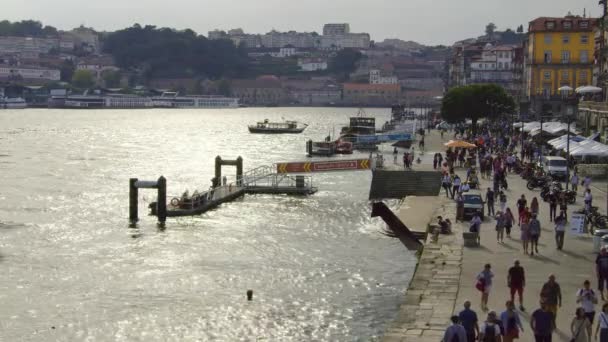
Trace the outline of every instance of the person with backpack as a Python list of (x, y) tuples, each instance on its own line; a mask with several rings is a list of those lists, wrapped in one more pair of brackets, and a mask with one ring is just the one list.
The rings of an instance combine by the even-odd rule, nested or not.
[(537, 214), (532, 213), (532, 216), (529, 222), (528, 227), (531, 244), (530, 245), (531, 251), (531, 255), (534, 255), (535, 250), (537, 254), (539, 253), (538, 248), (538, 242), (540, 237), (541, 231), (541, 227), (540, 222), (537, 218)]
[(459, 317), (454, 315), (450, 319), (452, 323), (446, 330), (443, 337), (442, 342), (467, 342), (467, 338), (465, 328), (460, 324)]
[(496, 312), (492, 311), (488, 313), (487, 319), (480, 328), (479, 341), (482, 342), (502, 342), (500, 325), (497, 322), (497, 317)]
[(503, 342), (511, 342), (515, 339), (519, 339), (519, 333), (524, 331), (519, 315), (515, 309), (514, 301), (506, 301), (506, 310), (500, 314), (500, 319), (502, 323), (503, 337), (504, 335)]
[(595, 315), (595, 305), (599, 302), (595, 293), (590, 287), (590, 280), (585, 280), (583, 284), (583, 288), (578, 290), (576, 296), (576, 303), (579, 303), (584, 311), (584, 314), (587, 318), (591, 324), (593, 324)]
[(505, 222), (505, 226), (506, 234), (508, 238), (511, 238), (511, 229), (513, 226), (515, 218), (510, 208), (506, 208), (506, 210), (504, 214)]

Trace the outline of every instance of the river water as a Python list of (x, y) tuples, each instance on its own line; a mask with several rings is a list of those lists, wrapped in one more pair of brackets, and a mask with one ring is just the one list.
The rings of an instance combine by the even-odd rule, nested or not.
[[(146, 216), (147, 204), (156, 198), (153, 191), (140, 191), (140, 223), (138, 229), (128, 229), (128, 178), (154, 180), (164, 174), (170, 195), (209, 187), (215, 155), (228, 159), (243, 156), (246, 170), (283, 161), (305, 160), (305, 141), (310, 138), (317, 141), (346, 124), (357, 109), (340, 108), (245, 108), (222, 110), (54, 110), (38, 109), (0, 110), (0, 341), (369, 341), (379, 337), (395, 317), (417, 260), (398, 241), (381, 235), (382, 221), (371, 218), (367, 198), (371, 177), (368, 171), (315, 174), (313, 180), (320, 192), (308, 197), (264, 195), (248, 196), (195, 218), (168, 219), (166, 231), (157, 230), (155, 217)], [(246, 125), (267, 118), (273, 121), (283, 117), (311, 124), (301, 135), (249, 135)], [(389, 117), (389, 109), (366, 110), (381, 124)], [(246, 302), (246, 290), (254, 290), (254, 301)], [(234, 169), (226, 168), (224, 173), (234, 174)]]

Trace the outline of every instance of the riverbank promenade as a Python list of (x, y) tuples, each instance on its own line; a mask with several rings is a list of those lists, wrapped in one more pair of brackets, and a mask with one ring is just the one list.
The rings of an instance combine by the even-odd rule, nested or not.
[[(517, 259), (525, 269), (526, 285), (524, 292), (524, 312), (519, 311), (524, 329), (518, 341), (526, 342), (535, 340), (530, 328), (530, 314), (539, 308), (540, 292), (549, 275), (554, 274), (561, 287), (563, 303), (557, 314), (557, 329), (553, 335), (553, 341), (567, 341), (571, 339), (570, 326), (575, 310), (580, 305), (576, 303), (576, 293), (586, 279), (591, 281), (593, 290), (597, 288), (595, 272), (595, 258), (597, 254), (593, 252), (593, 244), (591, 235), (575, 236), (570, 233), (568, 223), (563, 250), (557, 250), (555, 240), (554, 225), (549, 219), (549, 205), (540, 199), (540, 190), (529, 191), (526, 187), (526, 181), (516, 174), (508, 174), (507, 206), (517, 218), (516, 202), (523, 193), (529, 204), (535, 196), (539, 199), (539, 218), (542, 229), (539, 245), (539, 253), (532, 256), (524, 254), (521, 241), (521, 232), (517, 224), (513, 227), (510, 239), (505, 236), (503, 244), (496, 241), (495, 221), (487, 215), (481, 227), (481, 247), (463, 247), (462, 231), (468, 231), (469, 223), (455, 221), (455, 202), (445, 199), (445, 191), (441, 201), (428, 201), (429, 205), (436, 207), (428, 219), (429, 223), (435, 223), (437, 214), (454, 222), (453, 235), (441, 236), (437, 243), (427, 241), (416, 273), (413, 278), (400, 314), (385, 336), (382, 341), (440, 341), (449, 322), (450, 315), (460, 312), (466, 299), (471, 301), (473, 310), (477, 312), (481, 324), (486, 318), (487, 312), (481, 310), (480, 293), (474, 286), (477, 274), (482, 271), (484, 264), (490, 263), (495, 276), (488, 304), (489, 309), (499, 314), (505, 310), (505, 302), (510, 299), (510, 292), (507, 286), (507, 272)], [(432, 157), (437, 151), (445, 155), (443, 144), (453, 136), (447, 133), (442, 140), (438, 132), (434, 131), (424, 139), (427, 147), (422, 163), (413, 167), (420, 170), (432, 169)], [(595, 206), (599, 206), (602, 213), (606, 210), (606, 183), (595, 182), (592, 192)], [(584, 206), (580, 186), (576, 204), (568, 206), (568, 215)], [(458, 282), (446, 281), (440, 289), (428, 284), (439, 284), (446, 274), (456, 275)], [(484, 180), (480, 178), (483, 193), (492, 185), (490, 180)], [(430, 272), (431, 268), (424, 261), (432, 255), (434, 267), (440, 271)], [(466, 174), (466, 169), (455, 169), (462, 179)], [(399, 216), (407, 221), (408, 210), (402, 210)], [(446, 264), (436, 264), (442, 260), (450, 261)], [(602, 302), (595, 306), (598, 313)], [(426, 288), (420, 289), (422, 283)], [(412, 302), (413, 295), (417, 301)], [(496, 210), (500, 209), (497, 202)]]

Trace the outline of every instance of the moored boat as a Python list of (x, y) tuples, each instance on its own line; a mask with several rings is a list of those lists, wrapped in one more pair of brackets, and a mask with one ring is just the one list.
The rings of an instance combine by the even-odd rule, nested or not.
[(22, 109), (27, 107), (26, 101), (22, 98), (19, 97), (17, 98), (0, 97), (0, 109)]
[(308, 125), (294, 121), (275, 122), (271, 122), (267, 119), (263, 120), (265, 121), (259, 122), (255, 125), (249, 125), (248, 128), (251, 133), (275, 134), (292, 133), (294, 134), (301, 133), (305, 130)]

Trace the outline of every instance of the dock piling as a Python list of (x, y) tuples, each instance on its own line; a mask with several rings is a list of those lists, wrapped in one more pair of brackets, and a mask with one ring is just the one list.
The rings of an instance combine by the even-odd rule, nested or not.
[(158, 222), (160, 227), (164, 227), (166, 221), (167, 215), (166, 187), (166, 180), (164, 176), (160, 176), (157, 182), (158, 189), (157, 208), (157, 212)]
[(248, 290), (247, 293), (247, 299), (248, 301), (252, 301), (253, 297), (253, 290)]
[(138, 189), (136, 186), (137, 178), (131, 178), (129, 181), (129, 217), (130, 227), (135, 227), (138, 221)]

